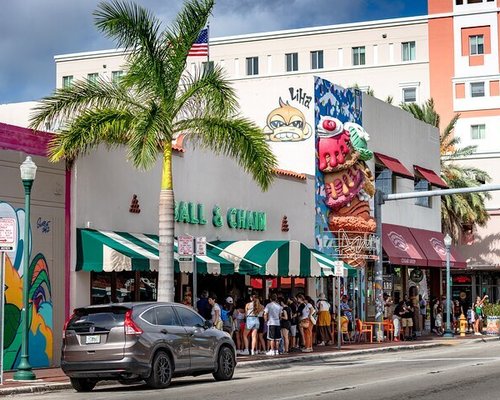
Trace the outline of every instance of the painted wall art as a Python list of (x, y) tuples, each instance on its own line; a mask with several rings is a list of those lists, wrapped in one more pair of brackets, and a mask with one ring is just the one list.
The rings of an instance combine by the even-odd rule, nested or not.
[(345, 89), (326, 80), (316, 77), (314, 87), (315, 111), (316, 153), (316, 243), (319, 250), (336, 254), (349, 264), (355, 266), (364, 266), (366, 259), (363, 254), (372, 244), (370, 242), (376, 229), (375, 221), (370, 214), (369, 200), (375, 192), (373, 175), (365, 162), (373, 157), (373, 153), (368, 149), (369, 134), (362, 128), (362, 93), (357, 89)]
[(309, 109), (312, 97), (308, 95), (302, 88), (289, 87), (290, 100), (284, 100), (280, 97), (278, 100), (278, 107), (272, 110), (268, 115), (266, 119), (266, 124), (264, 131), (266, 141), (275, 142), (297, 142), (304, 141), (312, 137), (313, 130), (311, 126), (306, 120), (306, 115), (298, 107)]
[[(25, 272), (23, 268), (23, 250), (25, 245), (23, 237), (25, 222), (25, 213), (23, 209), (16, 209), (8, 203), (0, 202), (0, 217), (16, 218), (17, 224), (17, 247), (14, 251), (5, 253), (5, 291), (4, 295), (5, 311), (4, 338), (4, 370), (16, 369), (21, 353), (22, 331), (21, 310), (23, 306), (23, 276)], [(30, 284), (29, 289), (29, 306), (28, 310), (29, 326), (29, 361), (32, 367), (48, 367), (52, 364), (53, 350), (53, 308), (48, 264), (44, 255), (39, 253), (30, 258), (28, 271)], [(36, 228), (37, 224), (31, 225)]]

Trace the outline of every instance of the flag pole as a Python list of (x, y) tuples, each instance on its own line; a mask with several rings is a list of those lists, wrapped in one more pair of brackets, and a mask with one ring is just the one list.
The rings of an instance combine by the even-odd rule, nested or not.
[(209, 46), (210, 38), (210, 26), (208, 22), (207, 25), (207, 63), (209, 66), (210, 60), (210, 44)]

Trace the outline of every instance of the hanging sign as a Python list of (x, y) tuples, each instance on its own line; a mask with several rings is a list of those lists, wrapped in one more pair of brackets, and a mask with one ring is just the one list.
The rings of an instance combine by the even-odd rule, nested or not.
[(414, 282), (418, 283), (422, 281), (423, 277), (423, 272), (420, 268), (416, 268), (412, 270), (410, 274), (410, 279)]
[(193, 260), (194, 248), (193, 237), (189, 236), (185, 235), (187, 236), (179, 236), (178, 239), (178, 247), (179, 261), (191, 261)]
[(16, 228), (17, 226), (16, 219), (12, 218), (0, 218), (0, 251), (14, 251), (17, 243), (16, 238)]
[(196, 255), (199, 256), (206, 256), (206, 237), (197, 237), (196, 240)]
[(344, 265), (343, 261), (334, 261), (334, 275), (337, 277), (343, 277), (344, 275)]

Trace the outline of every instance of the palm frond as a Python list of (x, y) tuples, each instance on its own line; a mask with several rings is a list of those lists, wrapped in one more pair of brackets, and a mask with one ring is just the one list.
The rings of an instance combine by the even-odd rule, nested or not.
[(87, 109), (94, 108), (139, 109), (143, 108), (141, 97), (137, 93), (133, 96), (120, 84), (115, 84), (101, 80), (95, 83), (84, 80), (74, 82), (71, 87), (58, 89), (51, 95), (44, 98), (33, 108), (33, 112), (30, 118), (30, 127), (34, 129), (38, 129), (42, 127), (47, 123), (51, 125), (58, 121), (64, 121), (67, 125), (82, 112)]
[(162, 116), (160, 107), (154, 103), (151, 103), (146, 111), (136, 116), (134, 123), (134, 133), (130, 138), (128, 142), (128, 157), (136, 168), (147, 170), (151, 168), (156, 163), (159, 152), (163, 150), (164, 145), (171, 146), (172, 138), (170, 132), (165, 131), (166, 125)]
[(49, 144), (49, 160), (56, 162), (64, 158), (71, 161), (80, 155), (86, 154), (103, 142), (109, 146), (119, 145), (127, 143), (128, 137), (128, 133), (134, 120), (135, 116), (126, 110), (107, 109), (94, 109), (84, 112), (76, 118), (64, 129), (59, 134), (55, 135)]
[(183, 77), (179, 93), (173, 108), (173, 115), (181, 114), (179, 119), (186, 119), (185, 116), (190, 115), (196, 116), (198, 110), (203, 111), (204, 115), (220, 116), (225, 115), (232, 115), (236, 112), (237, 106), (237, 98), (235, 92), (230, 83), (226, 78), (222, 68), (216, 65), (214, 68), (205, 68), (197, 69), (194, 74), (186, 73)]
[(180, 121), (175, 126), (176, 131), (190, 132), (185, 138), (193, 142), (211, 150), (217, 154), (221, 154), (233, 158), (246, 172), (250, 173), (263, 190), (267, 190), (274, 177), (273, 171), (277, 166), (277, 160), (264, 138), (262, 130), (246, 118), (227, 118), (206, 117)]
[[(169, 56), (165, 63), (166, 77), (171, 84), (180, 82), (181, 77), (184, 72), (189, 51), (203, 29), (207, 26), (208, 20), (214, 6), (214, 0), (187, 0), (171, 25), (162, 33), (162, 40), (168, 44), (169, 52)], [(177, 86), (173, 89), (177, 92)]]
[[(161, 23), (150, 11), (136, 4), (118, 0), (113, 0), (109, 2), (102, 2), (94, 13), (96, 26), (109, 37), (115, 39), (119, 47), (123, 47), (127, 50), (132, 50), (127, 56), (127, 74), (123, 79), (124, 87), (134, 87), (140, 91), (152, 89), (160, 95), (168, 89), (166, 81), (165, 61), (168, 57), (167, 45), (161, 41)], [(148, 81), (148, 85), (143, 83)]]
[(401, 103), (400, 107), (404, 110), (412, 114), (415, 118), (419, 120), (427, 123), (435, 127), (439, 128), (440, 122), (440, 118), (434, 108), (434, 103), (432, 97), (422, 105), (418, 105), (417, 103)]
[(118, 47), (124, 47), (126, 50), (131, 49), (143, 51), (153, 55), (157, 49), (157, 38), (161, 25), (158, 19), (148, 10), (134, 3), (118, 0), (109, 0), (111, 1), (101, 2), (93, 14), (95, 18), (95, 25), (107, 36), (117, 41)]

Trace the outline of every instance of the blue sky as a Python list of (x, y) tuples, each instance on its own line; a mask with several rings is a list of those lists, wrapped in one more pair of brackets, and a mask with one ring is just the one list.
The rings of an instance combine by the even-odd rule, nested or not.
[[(55, 65), (53, 59), (54, 55), (114, 48), (114, 44), (102, 36), (93, 26), (92, 13), (99, 0), (2, 0), (2, 21), (0, 25), (0, 104), (40, 99), (53, 92), (55, 85)], [(217, 0), (210, 26), (212, 37), (251, 33), (381, 19), (423, 15), (427, 14), (427, 0)], [(138, 3), (151, 10), (167, 24), (183, 3), (178, 0), (139, 0)]]

